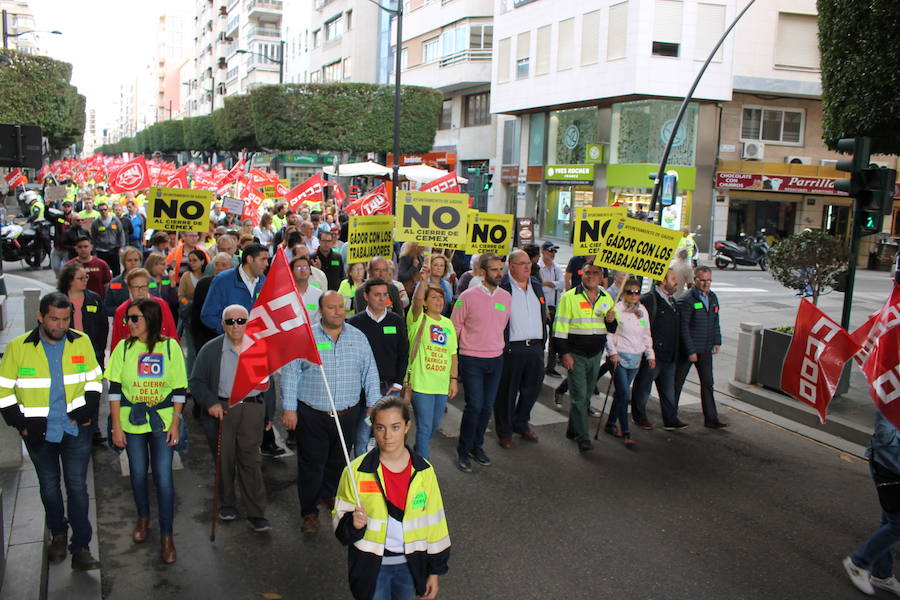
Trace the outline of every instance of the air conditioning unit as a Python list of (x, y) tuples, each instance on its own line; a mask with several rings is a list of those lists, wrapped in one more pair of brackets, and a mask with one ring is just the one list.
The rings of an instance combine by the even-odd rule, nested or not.
[(785, 156), (785, 163), (792, 164), (796, 164), (811, 165), (813, 160), (810, 157), (796, 156)]
[(823, 159), (819, 161), (819, 165), (822, 166), (827, 167), (836, 168), (837, 162), (839, 161), (832, 159)]
[(742, 144), (741, 159), (752, 160), (762, 160), (764, 154), (765, 144), (761, 142), (753, 141), (745, 142)]

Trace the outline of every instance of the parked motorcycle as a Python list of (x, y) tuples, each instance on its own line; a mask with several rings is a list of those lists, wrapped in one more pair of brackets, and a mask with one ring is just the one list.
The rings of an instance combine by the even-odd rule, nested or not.
[(736, 269), (738, 265), (745, 266), (759, 266), (763, 271), (767, 270), (767, 259), (769, 247), (765, 237), (765, 230), (761, 230), (754, 237), (745, 236), (741, 244), (726, 240), (719, 240), (714, 243), (714, 263), (717, 268), (725, 270), (729, 265)]
[(0, 229), (0, 254), (2, 254), (2, 260), (11, 262), (23, 260), (30, 268), (39, 269), (47, 255), (45, 240), (49, 239), (50, 233), (50, 223), (42, 219), (29, 224), (23, 220), (8, 224), (4, 224)]

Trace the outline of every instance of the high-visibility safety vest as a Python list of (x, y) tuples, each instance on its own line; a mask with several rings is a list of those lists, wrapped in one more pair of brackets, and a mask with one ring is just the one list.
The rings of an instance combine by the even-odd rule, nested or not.
[[(384, 478), (378, 448), (357, 458), (351, 463), (361, 503), (367, 513), (367, 524), (364, 530), (354, 530), (352, 523), (352, 514), (355, 509), (355, 496), (347, 469), (343, 471), (337, 492), (333, 514), (333, 522), (338, 538), (345, 543), (350, 543), (349, 570), (350, 585), (354, 598), (372, 598), (385, 549), (389, 509), (384, 490)], [(430, 463), (410, 451), (412, 462), (411, 476), (405, 509), (401, 518), (395, 513), (391, 513), (403, 524), (404, 554), (418, 595), (423, 595), (428, 575), (446, 573), (451, 544), (441, 495), (436, 476)]]
[(558, 303), (555, 316), (554, 337), (566, 339), (573, 335), (607, 335), (607, 329), (604, 315), (609, 311), (614, 310), (614, 302), (610, 295), (601, 289), (598, 290), (598, 296), (593, 303), (583, 285), (579, 285), (563, 293)]
[(37, 200), (31, 205), (30, 210), (30, 217), (36, 220), (44, 219), (45, 205), (41, 200)]
[[(50, 366), (40, 340), (39, 327), (30, 332), (20, 335), (9, 342), (0, 365), (0, 407), (8, 424), (15, 426), (15, 414), (12, 410), (17, 404), (24, 418), (47, 418), (49, 412), (51, 380)], [(84, 333), (71, 329), (66, 332), (62, 369), (67, 411), (72, 417), (72, 412), (87, 405), (86, 394), (93, 392), (97, 393), (96, 402), (102, 389), (101, 381), (102, 371), (98, 364), (91, 341)]]

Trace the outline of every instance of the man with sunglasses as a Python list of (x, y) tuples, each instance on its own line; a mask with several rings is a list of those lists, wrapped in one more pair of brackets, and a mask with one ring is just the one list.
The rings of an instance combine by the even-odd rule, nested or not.
[(588, 429), (588, 409), (592, 391), (597, 380), (606, 343), (606, 333), (615, 333), (617, 324), (614, 300), (600, 287), (604, 274), (603, 268), (594, 264), (592, 259), (583, 265), (581, 271), (582, 281), (562, 295), (557, 310), (553, 333), (561, 359), (561, 364), (568, 372), (568, 381), (571, 394), (571, 405), (566, 436), (577, 442), (580, 453), (593, 449)]
[(221, 506), (218, 511), (218, 518), (223, 521), (232, 521), (238, 517), (236, 487), (243, 499), (248, 524), (255, 532), (265, 532), (271, 528), (265, 514), (267, 499), (257, 451), (263, 441), (263, 430), (271, 428), (271, 422), (266, 420), (266, 405), (267, 395), (274, 403), (274, 387), (266, 383), (259, 386), (230, 409), (228, 403), (249, 317), (248, 309), (236, 304), (224, 308), (221, 323), (224, 333), (205, 344), (198, 354), (189, 381), (190, 389), (195, 400), (204, 410), (202, 421), (211, 450), (216, 454), (219, 422), (222, 421), (221, 458)]

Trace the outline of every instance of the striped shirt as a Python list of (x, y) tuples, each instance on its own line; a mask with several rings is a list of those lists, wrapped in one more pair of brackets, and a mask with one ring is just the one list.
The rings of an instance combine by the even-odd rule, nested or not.
[[(334, 400), (336, 410), (342, 410), (359, 404), (361, 389), (366, 392), (366, 406), (372, 406), (381, 398), (378, 369), (368, 339), (361, 331), (346, 322), (336, 342), (326, 333), (320, 324), (313, 325), (312, 330)], [(284, 410), (296, 410), (298, 400), (316, 410), (329, 412), (331, 408), (319, 366), (301, 359), (292, 361), (281, 369), (281, 396)]]

